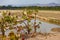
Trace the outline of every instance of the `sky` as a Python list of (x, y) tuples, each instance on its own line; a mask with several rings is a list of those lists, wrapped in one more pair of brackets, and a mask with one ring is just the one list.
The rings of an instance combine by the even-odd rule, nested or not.
[(60, 4), (60, 0), (0, 0), (0, 5), (18, 5), (29, 4), (37, 4), (38, 3), (39, 4), (43, 4), (54, 3)]

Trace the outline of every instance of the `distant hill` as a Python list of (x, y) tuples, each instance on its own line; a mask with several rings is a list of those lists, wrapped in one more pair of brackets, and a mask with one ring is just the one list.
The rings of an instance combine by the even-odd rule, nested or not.
[(14, 4), (10, 6), (16, 7), (14, 6), (18, 7), (22, 7), (33, 6), (38, 6), (42, 7), (47, 6), (49, 7), (54, 6), (60, 6), (60, 4), (55, 3), (43, 4), (35, 3), (37, 4), (16, 4), (18, 5)]
[[(40, 7), (45, 6), (49, 6), (47, 7), (52, 6), (60, 6), (60, 4), (52, 3), (46, 4), (42, 4), (36, 3), (38, 4), (29, 4), (17, 5), (19, 8), (19, 6), (23, 7), (26, 6), (24, 7), (29, 6), (42, 6)], [(14, 6), (16, 5), (11, 5)]]
[(60, 4), (52, 3), (48, 3), (50, 4), (39, 4), (36, 6), (49, 6), (47, 7), (52, 6), (60, 6)]

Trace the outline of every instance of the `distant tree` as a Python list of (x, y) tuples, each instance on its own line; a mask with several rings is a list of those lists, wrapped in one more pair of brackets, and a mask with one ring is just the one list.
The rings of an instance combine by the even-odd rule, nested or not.
[(10, 8), (8, 9), (12, 8), (12, 5), (8, 5), (7, 8)]

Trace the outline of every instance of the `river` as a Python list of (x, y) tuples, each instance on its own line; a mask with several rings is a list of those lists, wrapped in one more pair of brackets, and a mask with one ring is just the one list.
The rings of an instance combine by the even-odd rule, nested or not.
[[(41, 21), (38, 19), (36, 21), (36, 25), (40, 22), (41, 22), (40, 27), (41, 28), (37, 28), (37, 32), (46, 33), (50, 33), (52, 28), (60, 28), (60, 26), (58, 25), (53, 24)], [(33, 25), (34, 23), (34, 18), (33, 21), (32, 19), (30, 23), (32, 27), (32, 31), (34, 31)], [(6, 33), (4, 34), (8, 35), (10, 31), (11, 32), (12, 31), (8, 30), (4, 32)], [(20, 24), (18, 24), (15, 26), (23, 25), (24, 27), (24, 23)], [(11, 30), (15, 33), (17, 32), (15, 29)], [(26, 23), (27, 25), (27, 21), (23, 21)], [(0, 33), (1, 33), (1, 32), (0, 31)]]

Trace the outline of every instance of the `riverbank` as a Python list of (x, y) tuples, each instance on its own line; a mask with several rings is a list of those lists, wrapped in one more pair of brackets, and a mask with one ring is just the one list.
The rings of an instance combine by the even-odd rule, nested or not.
[(60, 33), (52, 33), (54, 34), (50, 34), (46, 36), (38, 35), (37, 36), (33, 38), (29, 38), (28, 40), (60, 40)]
[[(60, 33), (50, 33), (46, 35), (41, 34), (37, 34), (36, 36), (25, 39), (28, 40), (60, 40)], [(5, 40), (9, 40), (9, 37), (6, 37)], [(18, 39), (21, 40), (21, 38)], [(1, 40), (1, 37), (0, 39)]]

